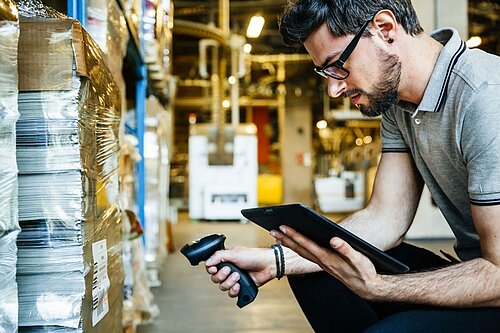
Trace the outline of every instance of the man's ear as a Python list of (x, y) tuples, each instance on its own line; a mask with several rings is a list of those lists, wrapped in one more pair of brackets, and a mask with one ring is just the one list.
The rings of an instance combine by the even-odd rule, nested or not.
[(380, 37), (386, 42), (391, 43), (397, 38), (398, 28), (398, 23), (392, 11), (388, 10), (380, 10), (374, 17), (372, 21), (372, 28), (376, 30)]

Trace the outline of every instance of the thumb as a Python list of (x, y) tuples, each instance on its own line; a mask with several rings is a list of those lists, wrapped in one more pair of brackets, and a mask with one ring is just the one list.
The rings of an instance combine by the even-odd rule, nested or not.
[(349, 256), (351, 248), (347, 242), (338, 237), (334, 237), (330, 240), (330, 244), (333, 249), (340, 254), (347, 257)]

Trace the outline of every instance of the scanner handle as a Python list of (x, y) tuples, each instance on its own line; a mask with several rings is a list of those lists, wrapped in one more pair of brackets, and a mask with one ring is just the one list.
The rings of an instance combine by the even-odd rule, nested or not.
[(240, 269), (232, 263), (227, 262), (223, 262), (215, 266), (219, 270), (226, 266), (231, 269), (231, 273), (235, 272), (239, 273), (240, 277), (239, 283), (240, 285), (240, 290), (238, 296), (237, 307), (241, 308), (251, 303), (257, 297), (258, 289), (255, 283), (246, 271)]

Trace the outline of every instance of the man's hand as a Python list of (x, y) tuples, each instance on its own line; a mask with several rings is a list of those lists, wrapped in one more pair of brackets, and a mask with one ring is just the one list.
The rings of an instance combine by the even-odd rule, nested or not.
[[(368, 258), (353, 249), (344, 241), (336, 237), (331, 239), (330, 244), (333, 250), (323, 248), (287, 226), (280, 226), (281, 232), (273, 230), (271, 234), (285, 246), (290, 248), (298, 254), (318, 264), (324, 270), (338, 279), (359, 296), (371, 301), (402, 302), (461, 308), (468, 307), (500, 307), (500, 268), (495, 265), (496, 253), (496, 242), (481, 242), (483, 252), (487, 258), (478, 258), (430, 271), (398, 275), (378, 275), (373, 265)], [(491, 231), (493, 241), (498, 233)], [(484, 230), (479, 228), (480, 236)]]
[(377, 284), (381, 282), (373, 264), (366, 256), (355, 250), (345, 241), (337, 237), (333, 237), (330, 241), (331, 249), (324, 248), (318, 245), (314, 242), (288, 226), (280, 226), (280, 231), (273, 230), (270, 234), (284, 245), (303, 257), (317, 264), (324, 270), (338, 279), (354, 292), (363, 298), (370, 299), (370, 290), (377, 288)]
[(211, 281), (219, 285), (220, 290), (224, 291), (228, 291), (228, 295), (233, 298), (237, 296), (240, 290), (240, 285), (238, 282), (240, 278), (239, 274), (235, 272), (231, 274), (229, 267), (225, 267), (218, 271), (216, 265), (222, 262), (230, 262), (234, 264), (239, 268), (247, 271), (258, 287), (262, 286), (276, 276), (276, 267), (274, 253), (273, 249), (259, 248), (236, 247), (232, 249), (217, 251), (205, 262), (207, 272), (211, 275)]

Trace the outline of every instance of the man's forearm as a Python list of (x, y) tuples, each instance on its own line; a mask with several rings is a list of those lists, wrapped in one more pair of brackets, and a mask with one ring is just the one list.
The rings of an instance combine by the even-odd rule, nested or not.
[(317, 272), (323, 270), (317, 264), (310, 261), (300, 256), (288, 248), (283, 247), (285, 258), (285, 264), (286, 262), (285, 271), (285, 275), (292, 275), (312, 273)]
[(381, 250), (385, 251), (399, 245), (402, 239), (402, 235), (404, 235), (409, 226), (407, 219), (396, 212), (393, 212), (382, 214), (375, 209), (366, 208), (358, 211), (342, 220), (340, 223), (343, 227)]
[(382, 301), (405, 302), (458, 308), (473, 307), (500, 307), (500, 269), (491, 262), (482, 258), (476, 259), (433, 271), (407, 274), (403, 275), (389, 275), (381, 276), (378, 282), (371, 289), (371, 295), (361, 295), (373, 301)]

